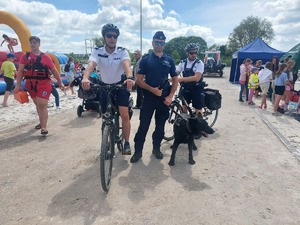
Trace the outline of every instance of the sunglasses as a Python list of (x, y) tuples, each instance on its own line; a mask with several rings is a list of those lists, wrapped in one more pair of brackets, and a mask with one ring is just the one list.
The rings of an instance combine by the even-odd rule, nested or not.
[(196, 52), (189, 52), (190, 55), (196, 55), (198, 53)]
[(107, 38), (111, 38), (114, 37), (112, 38), (116, 39), (119, 37), (117, 35), (109, 34), (105, 34), (105, 37)]
[(163, 42), (155, 41), (154, 44), (158, 46), (165, 46), (165, 42)]

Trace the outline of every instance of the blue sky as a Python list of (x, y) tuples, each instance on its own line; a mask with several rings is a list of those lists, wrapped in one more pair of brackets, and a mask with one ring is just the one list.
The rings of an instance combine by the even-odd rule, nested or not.
[[(267, 19), (272, 23), (275, 34), (275, 39), (270, 45), (278, 50), (287, 51), (300, 42), (300, 0), (262, 0), (258, 1), (222, 0), (207, 1), (193, 0), (143, 0), (143, 36), (142, 47), (144, 52), (151, 48), (151, 36), (158, 30), (163, 30), (167, 37), (167, 41), (178, 36), (201, 36), (209, 45), (216, 44), (226, 44), (229, 35), (241, 21), (251, 15)], [(140, 10), (139, 0), (56, 0), (27, 1), (23, 0), (11, 0), (7, 1), (0, 1), (0, 9), (16, 15), (27, 25), (33, 35), (39, 36), (42, 40), (42, 50), (47, 51), (83, 53), (87, 51), (83, 40), (90, 38), (99, 37), (101, 28), (107, 22), (113, 23), (120, 28), (121, 32), (118, 44), (132, 51), (139, 48), (140, 44), (139, 16)], [(0, 32), (18, 38), (12, 29), (0, 22)], [(4, 51), (8, 48), (4, 44), (0, 51)], [(15, 49), (20, 51), (20, 45)]]

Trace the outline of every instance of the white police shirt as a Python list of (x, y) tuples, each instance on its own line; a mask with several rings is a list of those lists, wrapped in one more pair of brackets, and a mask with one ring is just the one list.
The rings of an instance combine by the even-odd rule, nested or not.
[[(196, 74), (196, 72), (200, 72), (202, 75), (204, 71), (204, 65), (202, 61), (200, 59), (195, 65), (193, 68), (193, 70)], [(176, 71), (181, 72), (184, 70), (185, 62), (185, 60), (182, 60), (178, 65), (176, 69)], [(191, 68), (196, 59), (194, 61), (190, 61), (187, 59), (186, 58), (187, 62), (186, 68)]]
[(125, 48), (120, 47), (116, 47), (115, 51), (111, 54), (107, 52), (104, 46), (101, 46), (101, 47), (93, 49), (88, 61), (92, 61), (96, 63), (99, 69), (100, 73), (101, 79), (104, 83), (109, 84), (117, 83), (122, 80), (121, 79), (122, 74), (124, 74), (124, 69), (122, 65), (122, 61), (127, 59), (131, 60), (129, 54)]

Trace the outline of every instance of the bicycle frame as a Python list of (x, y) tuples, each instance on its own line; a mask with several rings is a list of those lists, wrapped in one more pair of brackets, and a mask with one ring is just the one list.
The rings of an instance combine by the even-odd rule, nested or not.
[[(182, 87), (180, 87), (179, 92), (179, 93), (175, 95), (174, 99), (171, 103), (169, 107), (170, 108), (170, 112), (168, 120), (166, 121), (164, 139), (168, 141), (173, 140), (174, 136), (173, 130), (173, 126), (175, 122), (177, 117), (181, 115), (179, 114), (183, 111), (182, 107), (181, 102), (185, 105), (187, 109), (187, 113), (192, 117), (196, 117), (196, 113), (194, 109), (187, 104), (187, 102), (182, 93)], [(206, 107), (206, 106), (203, 109), (203, 119), (207, 121), (210, 127), (213, 127), (217, 119), (218, 115), (218, 109), (216, 110), (211, 110)]]
[[(196, 113), (194, 109), (187, 104), (187, 102), (182, 94), (181, 90), (182, 90), (183, 87), (180, 87), (179, 93), (178, 96), (176, 94), (174, 101), (176, 101), (180, 103), (179, 101), (180, 99), (184, 106), (185, 105), (188, 111), (188, 113), (191, 117), (195, 117), (196, 115)], [(215, 124), (218, 114), (218, 110), (212, 110), (208, 109), (205, 105), (203, 108), (203, 113), (202, 115), (205, 120), (208, 120), (209, 118), (213, 113), (213, 111), (217, 112), (216, 113), (215, 117), (213, 121), (210, 125), (211, 127)], [(206, 85), (207, 87), (207, 84)]]
[(188, 114), (192, 117), (194, 117), (196, 115), (194, 111), (189, 105), (183, 95), (182, 92), (183, 87), (181, 86), (179, 90), (179, 94), (175, 96), (174, 102), (175, 101), (177, 101), (180, 105), (180, 100), (183, 104), (181, 105), (183, 105), (187, 108)]
[(122, 84), (105, 84), (101, 85), (100, 86), (105, 93), (106, 93), (107, 103), (106, 107), (106, 111), (103, 115), (102, 120), (102, 128), (106, 125), (110, 126), (114, 134), (116, 134), (115, 137), (114, 144), (121, 140), (119, 140), (117, 128), (119, 129), (119, 116), (120, 116), (119, 112), (118, 107), (113, 104), (112, 99), (113, 97), (111, 92), (116, 89), (120, 88), (124, 88), (124, 85)]
[(106, 95), (107, 100), (106, 111), (103, 115), (102, 120), (102, 140), (100, 150), (100, 173), (101, 183), (103, 191), (108, 192), (110, 187), (110, 183), (112, 176), (113, 159), (115, 155), (115, 146), (117, 142), (119, 150), (120, 150), (119, 146), (123, 146), (122, 143), (122, 138), (119, 137), (119, 115), (118, 108), (113, 104), (113, 100), (112, 91), (118, 88), (124, 88), (123, 84), (104, 84), (102, 85), (94, 84), (91, 86), (96, 87), (97, 91), (104, 91)]

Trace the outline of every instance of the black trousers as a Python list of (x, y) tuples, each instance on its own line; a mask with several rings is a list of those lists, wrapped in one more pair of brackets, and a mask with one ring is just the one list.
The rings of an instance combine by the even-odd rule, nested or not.
[(136, 105), (136, 107), (140, 108), (142, 106), (144, 97), (143, 94), (143, 89), (137, 85), (136, 89), (137, 89)]
[(140, 111), (140, 124), (137, 132), (134, 139), (135, 145), (135, 152), (142, 152), (145, 140), (154, 112), (155, 112), (155, 129), (152, 135), (153, 144), (153, 148), (160, 149), (160, 145), (164, 135), (164, 131), (165, 123), (169, 116), (169, 107), (163, 103), (162, 99), (149, 93), (145, 94), (143, 104)]

